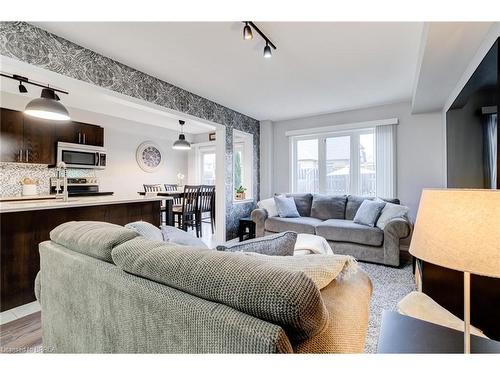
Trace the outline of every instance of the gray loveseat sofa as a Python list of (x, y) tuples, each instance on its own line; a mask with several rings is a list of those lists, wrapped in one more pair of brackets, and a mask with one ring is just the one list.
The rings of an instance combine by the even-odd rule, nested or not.
[[(285, 194), (294, 198), (300, 217), (296, 218), (282, 218), (278, 216), (268, 217), (266, 209), (255, 209), (250, 216), (256, 225), (256, 237), (279, 232), (290, 231), (319, 235), (325, 238), (330, 245), (334, 253), (351, 255), (359, 260), (393, 266), (400, 266), (400, 241), (407, 238), (411, 235), (412, 225), (408, 219), (397, 218), (392, 220), (382, 229), (354, 223), (353, 219), (363, 200), (375, 198), (350, 195), (333, 196), (317, 194)], [(385, 201), (396, 204), (400, 204), (399, 199), (384, 199)]]
[[(41, 269), (35, 281), (35, 293), (41, 305), (42, 317), (43, 351), (47, 352), (68, 353), (348, 353), (363, 352), (368, 324), (368, 313), (372, 288), (370, 280), (362, 270), (350, 277), (335, 280), (320, 290), (304, 272), (290, 269), (266, 262), (262, 257), (183, 246), (147, 239), (124, 227), (103, 222), (68, 222), (54, 229), (50, 234), (51, 240), (39, 244)], [(294, 257), (278, 257), (285, 259), (295, 261)]]

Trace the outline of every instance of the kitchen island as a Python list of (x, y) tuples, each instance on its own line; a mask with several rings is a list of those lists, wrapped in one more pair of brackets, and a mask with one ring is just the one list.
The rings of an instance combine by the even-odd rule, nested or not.
[(80, 197), (71, 197), (65, 202), (61, 199), (52, 199), (6, 201), (0, 202), (0, 214), (1, 236), (0, 259), (1, 284), (0, 311), (4, 311), (34, 301), (34, 281), (40, 266), (39, 259), (38, 244), (43, 241), (48, 240), (50, 231), (61, 224), (70, 221), (103, 221), (121, 225), (140, 220), (149, 222), (156, 226), (160, 226), (160, 211), (161, 201), (172, 198), (152, 196), (126, 196), (114, 195), (112, 196)]

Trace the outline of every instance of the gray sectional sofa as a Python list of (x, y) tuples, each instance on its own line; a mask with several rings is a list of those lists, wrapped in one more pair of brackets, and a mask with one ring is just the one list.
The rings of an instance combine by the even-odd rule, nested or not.
[(348, 278), (336, 279), (321, 289), (305, 273), (269, 262), (269, 258), (275, 261), (300, 261), (294, 257), (257, 257), (238, 252), (225, 252), (146, 239), (134, 231), (117, 225), (99, 222), (69, 222), (59, 226), (50, 233), (51, 240), (40, 243), (40, 269), (35, 282), (35, 294), (41, 305), (42, 317), (43, 348), (45, 352), (68, 353), (356, 353), (364, 350), (372, 285), (367, 275), (361, 270)]
[[(256, 225), (256, 236), (260, 237), (269, 234), (286, 231), (294, 231), (298, 233), (305, 233), (318, 235), (324, 237), (330, 245), (334, 253), (351, 255), (359, 260), (393, 266), (400, 266), (400, 241), (411, 236), (412, 224), (409, 219), (401, 218), (393, 219), (382, 229), (354, 223), (353, 219), (363, 200), (368, 199), (372, 200), (375, 198), (350, 195), (343, 195), (333, 196), (317, 194), (284, 194), (294, 198), (300, 217), (296, 218), (269, 217), (265, 209), (255, 209), (250, 216)], [(385, 201), (396, 204), (400, 204), (399, 199), (384, 199)]]

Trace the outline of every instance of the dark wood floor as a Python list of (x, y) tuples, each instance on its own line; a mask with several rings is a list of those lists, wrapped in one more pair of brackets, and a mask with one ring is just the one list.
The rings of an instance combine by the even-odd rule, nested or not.
[(0, 325), (0, 353), (34, 353), (41, 352), (42, 346), (41, 314), (39, 311), (16, 320)]

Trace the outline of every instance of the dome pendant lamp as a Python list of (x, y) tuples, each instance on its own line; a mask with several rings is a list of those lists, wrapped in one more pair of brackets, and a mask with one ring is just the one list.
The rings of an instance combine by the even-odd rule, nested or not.
[(179, 119), (179, 123), (181, 127), (181, 132), (180, 132), (178, 140), (175, 141), (172, 148), (176, 150), (189, 150), (191, 149), (191, 145), (185, 138), (185, 136), (183, 132), (183, 127), (186, 121), (180, 120)]

